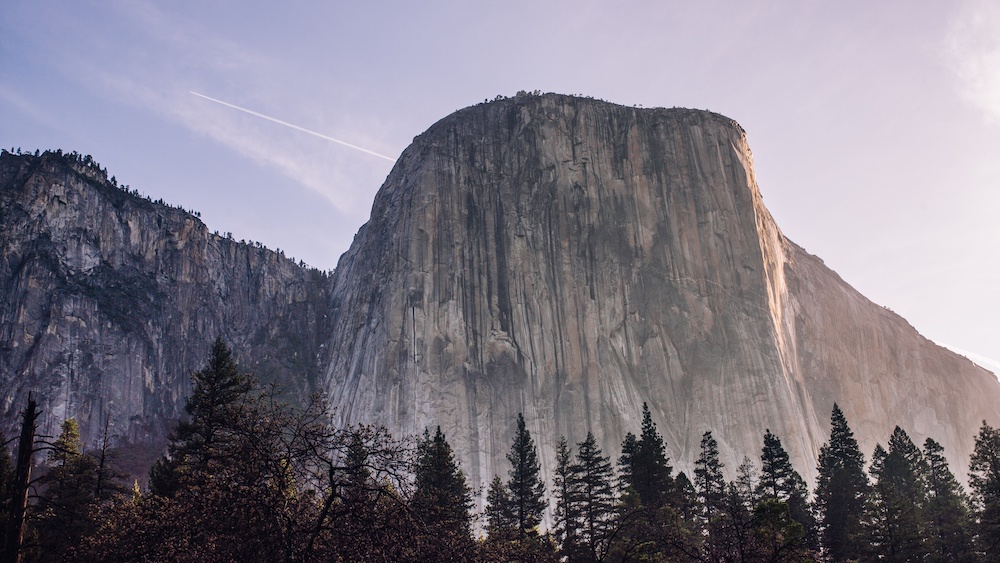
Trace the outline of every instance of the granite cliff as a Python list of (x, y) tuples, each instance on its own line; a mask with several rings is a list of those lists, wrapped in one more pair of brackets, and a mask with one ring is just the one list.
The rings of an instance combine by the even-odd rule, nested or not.
[(617, 456), (624, 433), (639, 430), (641, 404), (648, 403), (677, 467), (691, 470), (702, 432), (712, 429), (726, 465), (734, 470), (743, 455), (758, 456), (765, 427), (779, 435), (798, 467), (812, 480), (818, 448), (827, 437), (833, 402), (841, 404), (867, 453), (899, 423), (917, 441), (931, 435), (945, 445), (962, 474), (981, 420), (997, 421), (1000, 386), (990, 373), (923, 338), (900, 317), (864, 298), (815, 258), (784, 237), (761, 202), (745, 132), (731, 119), (704, 111), (630, 108), (573, 96), (523, 96), (461, 110), (432, 126), (404, 152), (376, 198), (371, 217), (337, 267), (333, 289), (331, 355), (324, 382), (344, 420), (364, 419), (408, 433), (440, 423), (477, 485), (504, 471), (516, 413), (523, 411), (548, 465), (560, 434), (577, 443), (592, 430), (606, 453)]
[(982, 419), (997, 425), (1000, 385), (990, 373), (923, 338), (900, 317), (864, 298), (815, 258), (784, 237), (761, 202), (745, 133), (734, 121), (708, 111), (637, 109), (576, 97), (523, 95), (461, 110), (434, 125), (403, 153), (375, 200), (371, 217), (329, 278), (262, 248), (211, 234), (196, 216), (137, 197), (111, 184), (99, 168), (56, 154), (0, 157), (0, 293), (1, 418), (9, 429), (29, 389), (41, 398), (51, 430), (63, 416), (77, 416), (86, 437), (95, 441), (107, 416), (117, 432), (136, 442), (161, 440), (189, 390), (189, 372), (199, 367), (217, 333), (231, 342), (243, 364), (299, 396), (314, 390), (327, 393), (341, 422), (379, 422), (402, 435), (440, 424), (476, 486), (505, 470), (516, 414), (523, 411), (547, 467), (560, 434), (576, 443), (592, 430), (607, 454), (617, 455), (625, 431), (638, 431), (642, 402), (649, 404), (676, 467), (690, 470), (702, 432), (711, 429), (731, 470), (743, 455), (757, 456), (765, 427), (776, 433), (811, 482), (834, 400), (841, 405), (867, 454), (899, 424), (917, 441), (930, 436), (941, 442), (961, 475)]
[(43, 412), (41, 433), (56, 434), (62, 418), (77, 417), (84, 437), (93, 444), (102, 434), (106, 420), (113, 435), (132, 444), (159, 445), (182, 410), (184, 397), (190, 392), (190, 373), (203, 365), (212, 341), (220, 335), (240, 351), (242, 363), (264, 380), (280, 381), (289, 393), (301, 395), (319, 373), (316, 359), (328, 331), (325, 318), (328, 277), (264, 248), (215, 235), (193, 214), (140, 197), (112, 184), (91, 160), (58, 153), (18, 156), (5, 152), (0, 158), (0, 368), (0, 415), (7, 437), (29, 391), (33, 391)]

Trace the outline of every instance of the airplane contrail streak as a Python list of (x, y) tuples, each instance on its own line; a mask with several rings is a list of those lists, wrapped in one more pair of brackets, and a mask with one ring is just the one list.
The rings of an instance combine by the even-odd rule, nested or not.
[(249, 109), (245, 108), (220, 100), (193, 91), (189, 91), (189, 93), (199, 97), (222, 105), (296, 130), (302, 132), (360, 151), (370, 155), (394, 162), (396, 159), (332, 137), (298, 126), (294, 124), (271, 117)]

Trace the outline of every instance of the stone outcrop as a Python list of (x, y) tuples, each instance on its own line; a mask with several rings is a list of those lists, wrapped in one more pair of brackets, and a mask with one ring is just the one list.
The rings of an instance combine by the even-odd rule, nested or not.
[(326, 391), (340, 422), (377, 422), (402, 435), (440, 424), (476, 486), (505, 471), (517, 413), (524, 412), (547, 474), (559, 436), (578, 443), (592, 430), (606, 454), (617, 456), (624, 433), (639, 431), (642, 403), (648, 403), (676, 468), (691, 471), (702, 432), (712, 430), (729, 470), (745, 455), (757, 457), (766, 427), (779, 436), (810, 483), (834, 401), (841, 405), (867, 454), (899, 424), (919, 443), (928, 435), (941, 442), (962, 476), (981, 420), (999, 423), (1000, 385), (992, 374), (926, 340), (898, 316), (864, 298), (815, 258), (784, 237), (762, 204), (745, 133), (733, 120), (704, 111), (631, 108), (575, 97), (521, 95), (455, 112), (430, 128), (404, 152), (376, 198), (371, 216), (331, 278), (260, 247), (213, 235), (196, 217), (115, 188), (97, 167), (60, 155), (0, 157), (0, 371), (1, 416), (8, 430), (29, 389), (39, 396), (51, 432), (63, 416), (76, 416), (91, 442), (99, 436), (105, 418), (130, 441), (160, 441), (189, 391), (189, 372), (200, 367), (216, 334), (230, 341), (244, 365), (298, 395)]
[(83, 436), (93, 444), (102, 434), (106, 420), (113, 436), (131, 443), (162, 444), (166, 433), (180, 414), (185, 396), (190, 392), (190, 374), (203, 366), (212, 341), (219, 335), (232, 344), (245, 367), (265, 381), (280, 381), (289, 394), (302, 395), (319, 374), (317, 356), (328, 332), (326, 318), (328, 275), (301, 266), (267, 249), (212, 234), (198, 218), (182, 210), (155, 203), (112, 185), (102, 170), (76, 156), (48, 153), (38, 156), (3, 154), (0, 158), (0, 384), (0, 414), (7, 437), (31, 390), (43, 411), (41, 433), (56, 434), (63, 417), (77, 417)]
[(606, 453), (617, 456), (624, 433), (639, 431), (641, 404), (648, 403), (677, 468), (691, 470), (702, 432), (712, 430), (726, 464), (734, 470), (743, 455), (758, 456), (766, 427), (781, 437), (797, 466), (812, 480), (819, 446), (827, 438), (832, 405), (839, 401), (867, 453), (899, 423), (916, 441), (931, 436), (945, 444), (957, 469), (964, 468), (981, 420), (997, 420), (1000, 386), (990, 373), (924, 339), (900, 317), (866, 300), (823, 264), (784, 237), (761, 202), (744, 131), (732, 119), (702, 111), (629, 108), (587, 99), (549, 95), (525, 96), (461, 110), (434, 125), (404, 152), (376, 198), (371, 218), (337, 266), (333, 293), (331, 359), (325, 382), (343, 419), (377, 422), (410, 434), (440, 423), (477, 485), (504, 471), (516, 413), (523, 412), (548, 464), (560, 434), (577, 443), (591, 430)]

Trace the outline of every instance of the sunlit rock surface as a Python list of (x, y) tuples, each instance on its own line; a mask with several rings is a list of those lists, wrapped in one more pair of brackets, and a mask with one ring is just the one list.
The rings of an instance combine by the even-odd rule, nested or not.
[(592, 430), (606, 454), (616, 457), (626, 431), (639, 432), (642, 402), (648, 403), (676, 468), (691, 471), (703, 431), (712, 430), (729, 471), (745, 456), (758, 457), (765, 428), (777, 434), (811, 484), (834, 400), (842, 406), (867, 455), (898, 423), (920, 444), (928, 435), (941, 442), (961, 477), (982, 419), (999, 424), (1000, 386), (992, 374), (925, 339), (897, 315), (865, 299), (816, 258), (783, 237), (762, 203), (744, 130), (727, 117), (702, 111), (627, 108), (585, 98), (525, 95), (461, 110), (431, 127), (404, 152), (376, 199), (371, 219), (342, 258), (332, 279), (261, 247), (213, 235), (199, 219), (181, 210), (147, 201), (110, 185), (102, 171), (65, 157), (0, 157), (0, 415), (9, 436), (29, 389), (41, 400), (45, 430), (53, 434), (64, 416), (77, 416), (85, 438), (94, 444), (108, 418), (112, 432), (132, 442), (161, 442), (190, 391), (189, 372), (201, 367), (216, 334), (230, 342), (243, 365), (299, 397), (316, 390), (327, 393), (341, 422), (378, 422), (403, 435), (440, 424), (475, 486), (505, 474), (516, 414), (523, 411), (549, 474), (559, 435), (578, 443)]

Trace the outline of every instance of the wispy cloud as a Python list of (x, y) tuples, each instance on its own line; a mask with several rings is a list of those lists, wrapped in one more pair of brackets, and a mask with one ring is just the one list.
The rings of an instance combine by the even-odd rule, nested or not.
[(967, 5), (950, 25), (944, 42), (945, 54), (952, 69), (958, 78), (960, 91), (964, 98), (984, 112), (991, 121), (1000, 123), (1000, 3), (983, 0), (974, 0)]
[[(247, 43), (230, 39), (198, 22), (164, 11), (151, 2), (114, 3), (114, 17), (123, 18), (131, 32), (143, 37), (144, 49), (120, 49), (120, 41), (81, 35), (80, 40), (94, 42), (81, 50), (86, 56), (65, 53), (64, 71), (75, 76), (85, 86), (106, 97), (161, 115), (194, 133), (212, 139), (244, 157), (281, 172), (286, 177), (326, 198), (338, 211), (362, 218), (367, 215), (371, 198), (392, 165), (378, 133), (385, 126), (377, 120), (352, 115), (344, 108), (304, 107), (293, 89), (276, 77), (287, 75), (294, 61), (276, 60)], [(339, 137), (357, 142), (357, 146), (235, 105), (241, 111), (379, 156), (382, 160), (370, 159), (291, 131), (276, 131), (276, 127), (238, 113), (221, 111), (190, 95), (189, 90), (218, 92), (219, 97), (237, 97), (265, 113), (278, 108), (295, 108), (291, 119), (305, 120), (316, 129), (339, 132)]]

